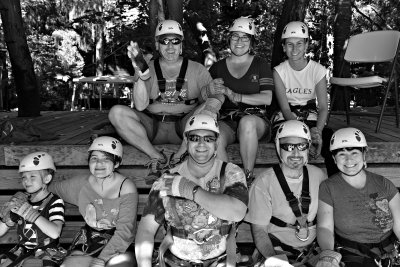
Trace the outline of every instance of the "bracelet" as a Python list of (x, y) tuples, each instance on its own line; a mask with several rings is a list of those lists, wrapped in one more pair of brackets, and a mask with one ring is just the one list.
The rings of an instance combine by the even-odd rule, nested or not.
[(193, 188), (192, 193), (192, 198), (194, 202), (195, 196), (195, 195), (201, 187), (198, 185), (197, 185)]

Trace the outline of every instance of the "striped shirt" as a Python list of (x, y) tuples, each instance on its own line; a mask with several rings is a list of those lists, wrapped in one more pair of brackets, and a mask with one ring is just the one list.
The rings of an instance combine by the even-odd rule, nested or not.
[[(41, 231), (36, 225), (26, 221), (20, 217), (17, 231), (19, 235), (19, 239), (26, 248), (31, 249), (51, 243), (53, 240)], [(34, 203), (29, 201), (33, 208), (39, 211), (40, 215), (46, 218), (51, 222), (58, 221), (65, 222), (64, 217), (64, 209), (65, 211), (64, 201), (56, 195), (50, 193), (42, 200)]]

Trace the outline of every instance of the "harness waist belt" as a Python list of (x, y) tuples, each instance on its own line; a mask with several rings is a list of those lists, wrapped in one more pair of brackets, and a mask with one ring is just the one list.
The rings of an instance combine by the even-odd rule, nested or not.
[(176, 237), (183, 238), (196, 239), (196, 233), (202, 231), (209, 231), (209, 235), (219, 235), (223, 236), (228, 235), (232, 225), (230, 224), (223, 224), (220, 229), (201, 229), (193, 233), (189, 233), (185, 230), (170, 226), (171, 232), (171, 234)]
[(385, 238), (385, 239), (378, 243), (361, 243), (347, 239), (336, 234), (335, 237), (336, 241), (342, 246), (352, 248), (360, 251), (361, 252), (366, 253), (365, 250), (368, 249), (378, 248), (382, 250), (386, 247), (392, 244), (396, 241), (396, 237), (393, 233), (392, 234)]
[(152, 114), (150, 115), (158, 121), (161, 122), (176, 122), (180, 120), (184, 116), (180, 115), (160, 115)]
[(295, 110), (299, 109), (304, 110), (316, 110), (317, 108), (316, 103), (308, 103), (310, 104), (302, 105), (290, 105), (289, 103), (289, 106), (292, 112)]
[[(192, 105), (198, 102), (198, 100), (196, 97), (195, 99), (191, 99), (185, 100), (180, 101), (180, 102), (185, 104), (186, 105)], [(156, 102), (157, 101), (159, 101), (159, 98), (155, 99), (149, 99), (149, 104), (152, 104)]]
[[(297, 219), (295, 224), (291, 224), (287, 223), (276, 217), (272, 216), (270, 220), (270, 224), (271, 223), (279, 227), (285, 227), (296, 228), (297, 224), (298, 226), (298, 222)], [(307, 224), (309, 227), (315, 225), (316, 223), (316, 219), (312, 220), (314, 221), (308, 222), (307, 223)]]
[(167, 264), (171, 267), (207, 267), (214, 263), (214, 262), (218, 262), (224, 258), (225, 258), (225, 254), (221, 256), (215, 258), (193, 262), (184, 260), (179, 258), (174, 255), (168, 250), (165, 254), (165, 258), (164, 259)]

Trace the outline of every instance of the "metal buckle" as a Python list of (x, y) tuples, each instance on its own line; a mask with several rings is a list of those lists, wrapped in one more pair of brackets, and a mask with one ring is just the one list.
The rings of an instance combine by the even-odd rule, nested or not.
[(198, 244), (199, 245), (203, 244), (208, 241), (216, 235), (214, 233), (215, 229), (210, 229), (204, 228), (206, 229), (201, 229), (194, 232), (188, 238), (192, 240)]
[(203, 262), (196, 262), (190, 261), (192, 262), (189, 262), (191, 267), (203, 267), (204, 266)]
[(243, 112), (248, 115), (260, 114), (264, 114), (262, 110), (260, 108), (256, 107), (249, 107), (251, 108), (246, 108)]
[(296, 238), (303, 242), (307, 241), (309, 239), (309, 235), (310, 233), (308, 223), (306, 226), (306, 234), (307, 234), (305, 238), (300, 237), (299, 234), (301, 227), (302, 226), (298, 225), (296, 227), (295, 234)]

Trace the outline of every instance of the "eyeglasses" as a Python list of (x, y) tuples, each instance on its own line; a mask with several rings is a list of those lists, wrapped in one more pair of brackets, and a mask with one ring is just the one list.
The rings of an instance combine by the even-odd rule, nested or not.
[(172, 43), (173, 45), (177, 45), (181, 43), (182, 41), (181, 39), (177, 38), (170, 39), (166, 38), (162, 38), (164, 39), (159, 39), (158, 42), (163, 45), (169, 45), (167, 44)]
[(309, 143), (300, 143), (296, 144), (286, 143), (284, 144), (280, 144), (280, 148), (286, 151), (291, 152), (296, 148), (299, 150), (297, 151), (304, 151), (308, 149), (309, 147)]
[(249, 36), (245, 35), (244, 36), (240, 36), (236, 34), (233, 34), (230, 36), (231, 40), (236, 41), (238, 41), (240, 38), (240, 41), (245, 42), (249, 42), (250, 40)]
[(193, 135), (189, 135), (188, 138), (189, 141), (194, 142), (198, 142), (203, 141), (207, 143), (212, 143), (216, 142), (217, 138), (218, 137), (212, 136), (205, 136)]

